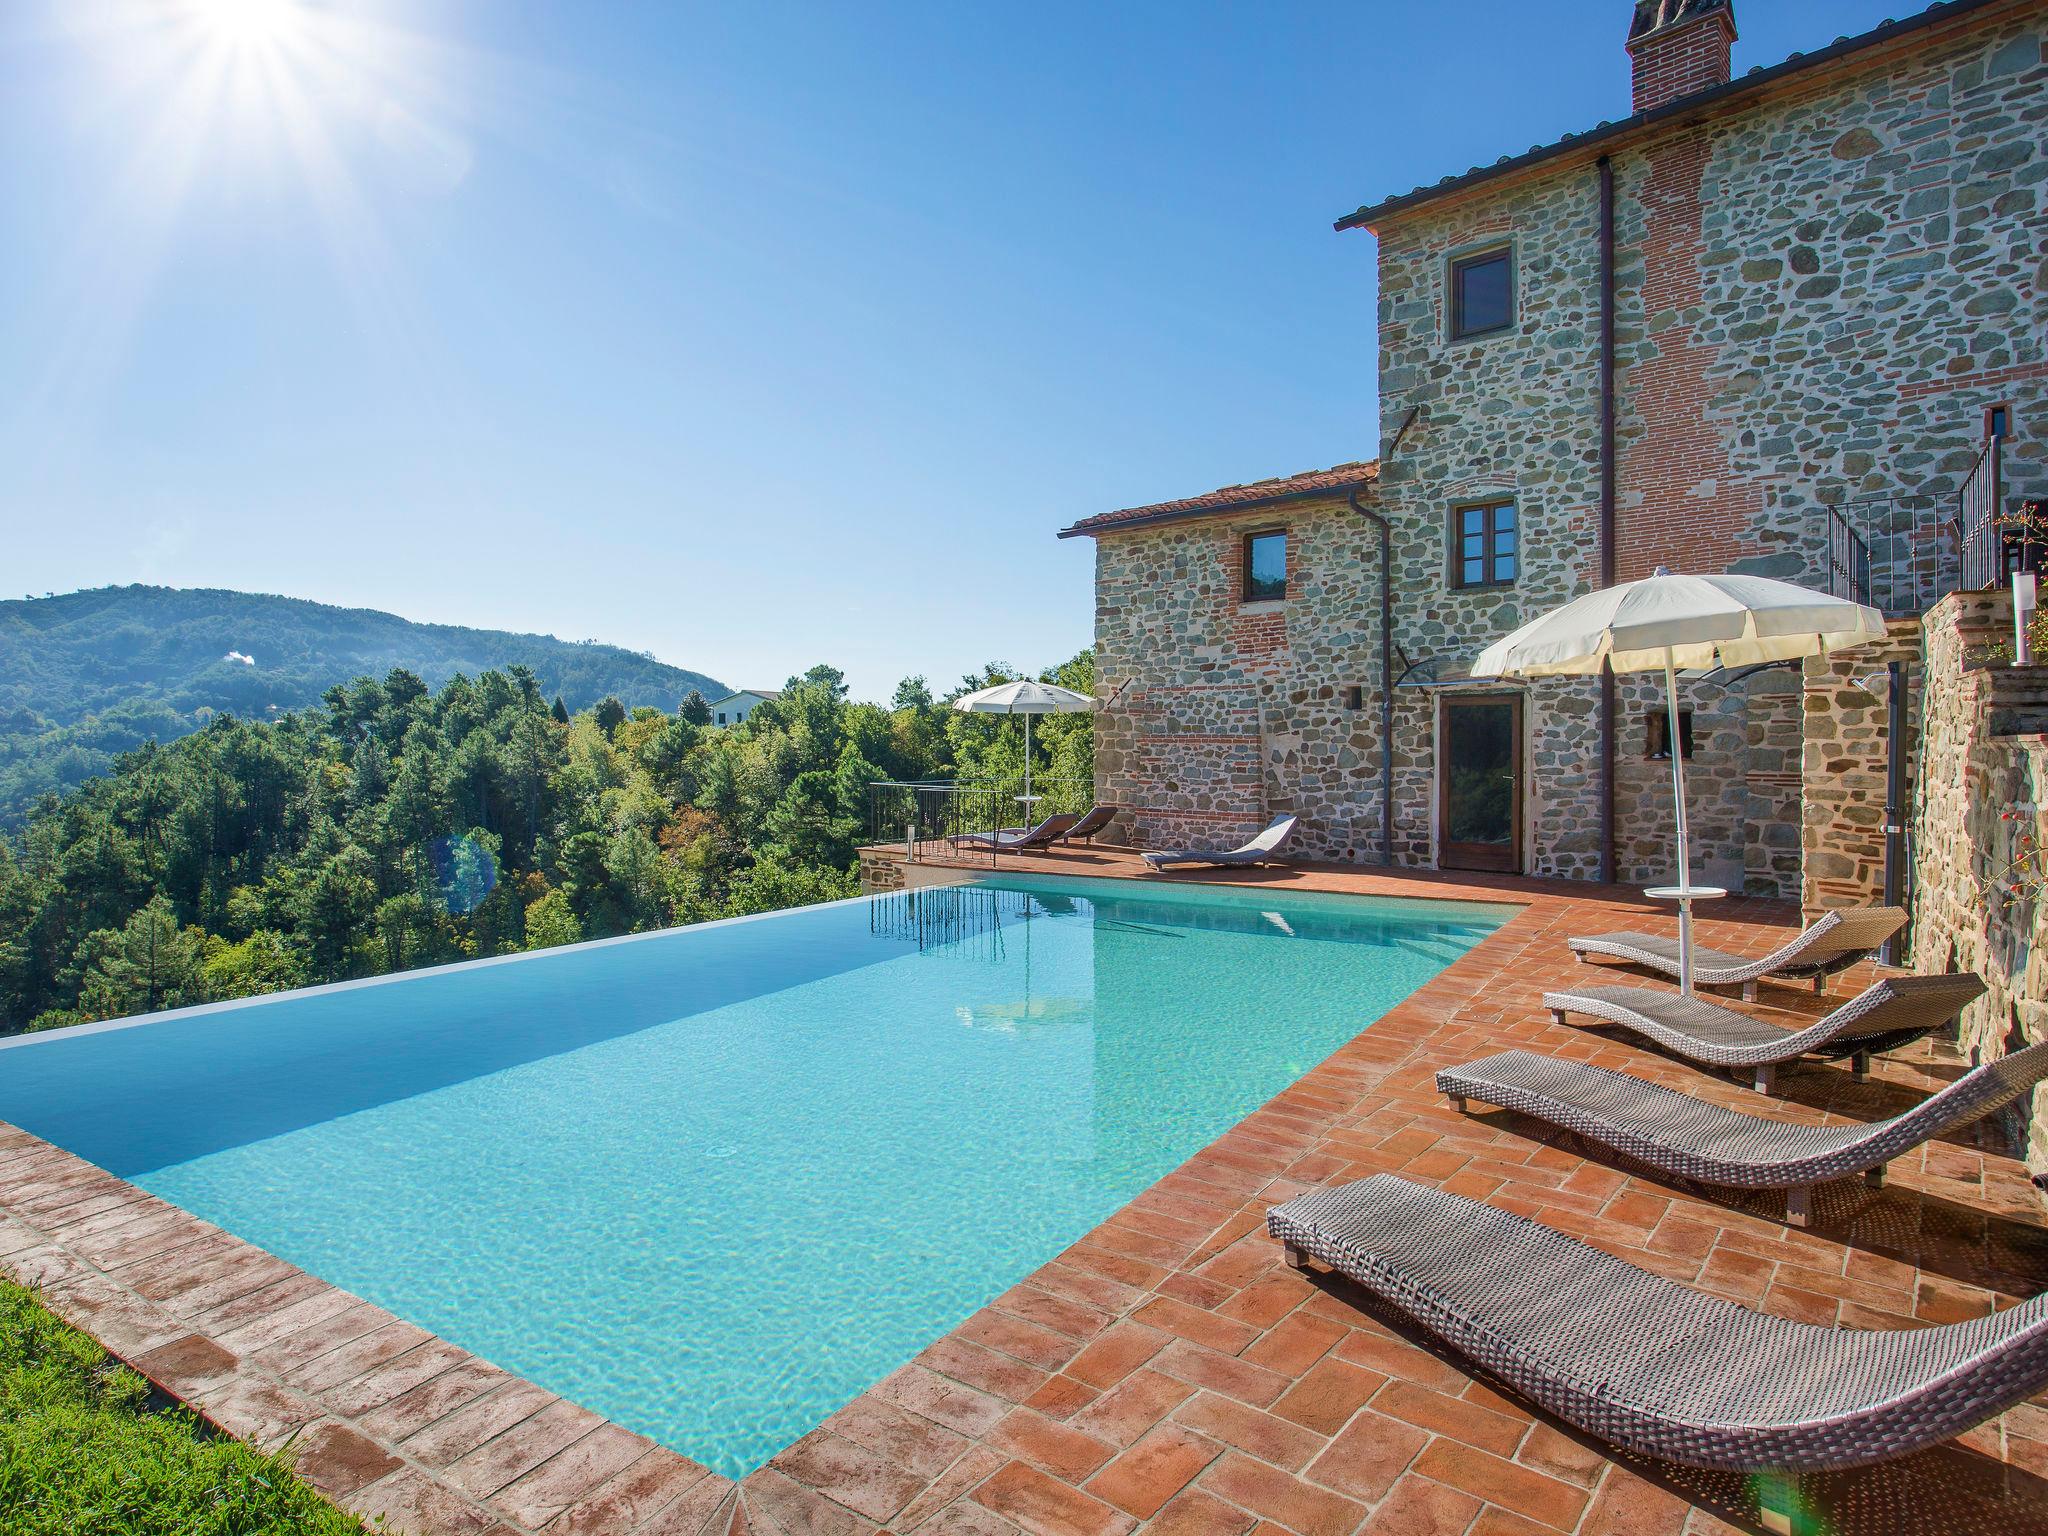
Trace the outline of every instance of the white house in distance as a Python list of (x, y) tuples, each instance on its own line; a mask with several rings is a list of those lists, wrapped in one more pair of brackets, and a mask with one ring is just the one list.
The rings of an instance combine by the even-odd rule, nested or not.
[(760, 704), (779, 697), (781, 690), (742, 690), (728, 695), (710, 704), (714, 724), (718, 726), (736, 725), (747, 719)]

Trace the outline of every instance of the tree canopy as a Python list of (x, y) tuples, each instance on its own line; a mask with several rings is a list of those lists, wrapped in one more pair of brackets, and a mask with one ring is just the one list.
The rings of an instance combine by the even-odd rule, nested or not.
[(0, 602), (0, 826), (17, 826), (43, 792), (64, 791), (111, 768), (118, 753), (200, 729), (218, 713), (256, 721), (315, 705), (333, 680), (402, 667), (435, 688), (460, 674), (525, 665), (574, 710), (613, 694), (674, 707), (690, 691), (724, 691), (705, 675), (618, 647), (546, 636), (418, 623), (389, 614), (260, 594), (138, 585)]
[[(699, 696), (675, 713), (607, 698), (571, 714), (522, 666), (452, 677), (436, 692), (404, 667), (327, 689), (318, 706), (258, 722), (217, 714), (204, 729), (164, 745), (150, 740), (68, 794), (43, 796), (18, 834), (0, 836), (0, 1032), (50, 1027), (852, 895), (872, 780), (1019, 774), (1023, 765), (1022, 721), (951, 711), (949, 699), (1012, 675), (993, 665), (942, 699), (920, 677), (904, 681), (889, 707), (849, 701), (843, 673), (821, 664), (730, 729), (705, 726)], [(1092, 721), (1081, 715), (1048, 717), (1034, 734), (1034, 773), (1084, 780), (1092, 778)], [(1092, 693), (1093, 655), (1085, 651), (1043, 677)]]

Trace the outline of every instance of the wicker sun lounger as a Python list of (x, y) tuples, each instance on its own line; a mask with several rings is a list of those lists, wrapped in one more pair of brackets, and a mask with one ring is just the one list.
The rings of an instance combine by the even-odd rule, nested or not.
[(1146, 853), (1141, 856), (1147, 864), (1156, 869), (1188, 864), (1203, 864), (1223, 866), (1243, 866), (1280, 861), (1298, 826), (1298, 818), (1292, 815), (1275, 817), (1257, 836), (1236, 849)]
[(1789, 1030), (1715, 1003), (1645, 987), (1602, 987), (1544, 993), (1544, 1004), (1562, 1024), (1568, 1013), (1581, 1013), (1635, 1032), (1694, 1062), (1747, 1074), (1758, 1093), (1772, 1092), (1776, 1067), (1808, 1053), (1831, 1058), (1850, 1057), (1857, 1076), (1867, 1073), (1871, 1056), (1901, 1046), (1943, 1028), (1986, 989), (1974, 972), (1943, 975), (1888, 977), (1801, 1030)]
[(1069, 843), (1079, 841), (1092, 844), (1094, 837), (1106, 829), (1116, 814), (1118, 807), (1098, 804), (1092, 807), (1079, 821), (1060, 836), (1060, 841)]
[[(1902, 908), (1843, 908), (1827, 912), (1791, 940), (1764, 957), (1752, 959), (1694, 945), (1692, 953), (1693, 983), (1702, 986), (1742, 986), (1744, 999), (1755, 999), (1760, 977), (1812, 977), (1816, 994), (1824, 992), (1829, 976), (1856, 963), (1896, 934), (1908, 918)], [(1631, 932), (1568, 938), (1568, 946), (1581, 963), (1593, 955), (1620, 960), (1676, 978), (1680, 975), (1680, 948), (1678, 938)]]
[(1949, 1129), (1992, 1114), (2048, 1077), (2048, 1043), (2040, 1043), (1979, 1066), (1898, 1118), (1871, 1124), (1797, 1125), (1713, 1105), (1683, 1093), (1582, 1062), (1514, 1050), (1436, 1074), (1437, 1087), (1461, 1109), (1474, 1099), (1551, 1122), (1672, 1176), (1735, 1188), (1787, 1190), (1788, 1219), (1796, 1226), (1809, 1225), (1813, 1185), (1858, 1174), (1878, 1186), (1886, 1163)]
[(1048, 817), (1029, 830), (955, 835), (951, 840), (955, 846), (993, 847), (1001, 851), (1014, 851), (1048, 847), (1054, 842), (1067, 835), (1084, 818), (1074, 814), (1057, 814)]
[(1534, 1402), (1616, 1446), (1685, 1464), (1733, 1470), (1790, 1472), (1849, 1467), (1895, 1458), (1949, 1439), (2048, 1386), (2048, 1294), (1968, 1321), (1916, 1329), (1871, 1331), (1811, 1325), (1753, 1311), (1638, 1268), (1527, 1218), (1383, 1174), (1356, 1183), (1309, 1192), (1269, 1212), (1267, 1225), (1297, 1267), (1311, 1257), (1338, 1271), (1435, 1333)]

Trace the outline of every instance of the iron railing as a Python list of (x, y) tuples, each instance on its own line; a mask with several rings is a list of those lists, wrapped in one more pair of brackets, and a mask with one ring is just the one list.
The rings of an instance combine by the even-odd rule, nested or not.
[(1022, 775), (975, 780), (877, 781), (869, 786), (869, 842), (904, 846), (913, 862), (993, 865), (996, 851), (991, 834), (1031, 827), (1051, 814), (1084, 814), (1092, 804), (1093, 786), (1091, 780), (1033, 777), (1028, 801)]
[(1827, 562), (1830, 595), (1869, 605), (1871, 601), (1871, 570), (1869, 546), (1860, 531), (1839, 507), (1826, 507), (1828, 549)]
[(2002, 491), (2002, 435), (1990, 435), (1964, 482), (1958, 496), (1957, 527), (1960, 533), (1962, 591), (1976, 591), (2001, 584), (2009, 571), (2016, 568), (2008, 553), (2009, 542), (2000, 526)]
[(1903, 493), (1830, 503), (1824, 507), (1827, 576), (1831, 595), (1849, 598), (1897, 616), (1918, 615), (1956, 586), (1958, 574), (1953, 517), (1944, 497)]
[(1918, 615), (1952, 591), (1974, 591), (1998, 585), (2035, 553), (2003, 525), (2002, 436), (1989, 437), (1955, 495), (1900, 493), (1824, 504), (1824, 558), (1829, 593), (1870, 605), (1894, 616)]

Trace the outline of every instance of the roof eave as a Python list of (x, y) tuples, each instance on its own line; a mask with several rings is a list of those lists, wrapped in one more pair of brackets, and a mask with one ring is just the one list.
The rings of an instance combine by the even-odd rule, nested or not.
[(1353, 492), (1377, 486), (1377, 477), (1363, 477), (1356, 480), (1304, 490), (1210, 506), (1177, 509), (1089, 526), (1089, 519), (1059, 530), (1057, 538), (1089, 537), (1135, 529), (1316, 501), (1343, 501)]
[(1336, 232), (1371, 226), (1421, 205), (1516, 175), (1523, 171), (1691, 117), (1707, 117), (1739, 106), (1787, 77), (1823, 67), (1860, 52), (1991, 7), (2010, 4), (2012, 0), (1948, 0), (1915, 15), (1836, 42), (1811, 53), (1795, 54), (1778, 64), (1760, 69), (1654, 109), (1540, 146), (1525, 153), (1359, 209), (1333, 222)]

